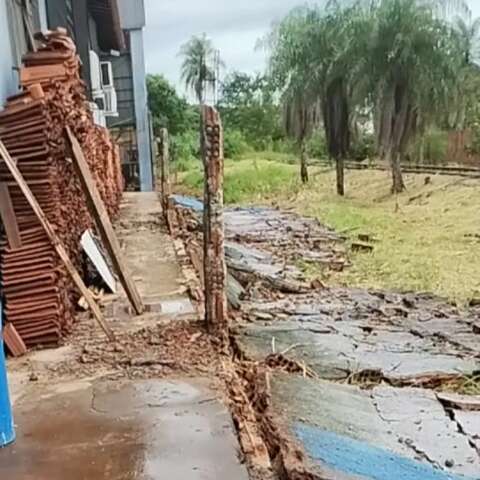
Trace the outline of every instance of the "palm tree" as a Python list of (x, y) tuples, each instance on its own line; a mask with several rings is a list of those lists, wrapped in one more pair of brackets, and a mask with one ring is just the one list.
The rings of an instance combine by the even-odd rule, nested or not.
[(399, 193), (405, 189), (400, 163), (417, 132), (420, 123), (425, 121), (445, 106), (445, 101), (454, 84), (458, 64), (452, 31), (445, 22), (435, 15), (431, 3), (420, 5), (418, 0), (382, 0), (376, 9), (369, 68), (372, 80), (372, 92), (377, 98), (377, 138), (380, 155), (391, 164), (393, 181), (392, 192)]
[(200, 36), (194, 36), (186, 43), (181, 47), (179, 55), (183, 57), (183, 61), (181, 69), (181, 77), (184, 82), (187, 89), (193, 91), (199, 103), (202, 104), (205, 102), (205, 98), (208, 82), (214, 82), (216, 75), (214, 61), (215, 49), (211, 40), (204, 34)]
[(464, 56), (465, 64), (470, 65), (475, 61), (479, 59), (480, 53), (480, 18), (472, 20), (468, 20), (458, 15), (454, 20), (454, 27), (457, 34), (458, 35), (459, 47)]
[(292, 85), (285, 91), (282, 99), (283, 105), (283, 120), (286, 133), (297, 142), (300, 152), (300, 172), (302, 183), (308, 183), (309, 179), (308, 168), (308, 162), (307, 141), (311, 136), (315, 128), (318, 126), (321, 115), (318, 102), (313, 98), (309, 98), (308, 94), (304, 89)]
[[(318, 7), (302, 7), (295, 9), (278, 25), (274, 29), (269, 38), (270, 54), (270, 71), (283, 93), (283, 100), (288, 129), (302, 146), (307, 138), (318, 122), (317, 112), (321, 111), (329, 155), (336, 161), (337, 175), (337, 193), (344, 196), (344, 160), (350, 148), (350, 115), (353, 110), (355, 75), (358, 70), (357, 65), (363, 62), (364, 55), (359, 54), (360, 45), (364, 44), (362, 40), (362, 28), (364, 17), (361, 10), (357, 6), (342, 8), (335, 2), (330, 2), (325, 10)], [(301, 166), (302, 179), (306, 179), (306, 150), (302, 147)]]
[(319, 114), (319, 102), (317, 88), (312, 88), (309, 67), (312, 61), (310, 48), (308, 44), (314, 30), (317, 26), (316, 13), (307, 8), (300, 7), (295, 9), (279, 24), (274, 28), (267, 40), (270, 51), (270, 74), (274, 82), (282, 93), (281, 100), (283, 108), (283, 123), (286, 134), (295, 140), (300, 150), (300, 173), (302, 182), (307, 184), (309, 177), (308, 172), (307, 141), (318, 124)]

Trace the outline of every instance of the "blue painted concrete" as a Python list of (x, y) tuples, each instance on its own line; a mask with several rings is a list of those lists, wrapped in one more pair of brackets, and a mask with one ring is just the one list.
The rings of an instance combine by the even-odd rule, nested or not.
[(306, 451), (311, 458), (325, 466), (344, 474), (363, 477), (374, 480), (479, 480), (446, 473), (424, 464), (372, 445), (301, 423), (295, 425), (296, 435), (304, 445)]
[(2, 310), (2, 306), (0, 302), (0, 447), (3, 447), (14, 441), (15, 437), (13, 420), (12, 415), (7, 380), (2, 331), (2, 318), (1, 314)]
[(173, 195), (173, 198), (176, 203), (181, 206), (198, 212), (202, 212), (203, 210), (203, 203), (200, 201), (192, 197), (188, 197), (179, 195)]

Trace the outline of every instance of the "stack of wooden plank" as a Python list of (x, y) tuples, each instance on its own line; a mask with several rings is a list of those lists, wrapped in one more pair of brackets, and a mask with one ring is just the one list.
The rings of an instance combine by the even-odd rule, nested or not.
[[(22, 93), (8, 100), (4, 111), (0, 113), (0, 138), (11, 155), (77, 268), (82, 272), (81, 236), (93, 223), (87, 208), (86, 199), (70, 158), (71, 154), (65, 136), (65, 129), (68, 125), (79, 140), (110, 216), (115, 216), (118, 212), (123, 186), (119, 156), (107, 130), (94, 124), (87, 100), (85, 86), (80, 76), (80, 63), (75, 46), (64, 30), (60, 29), (39, 36), (42, 47), (24, 57), (24, 67), (20, 72)], [(0, 265), (1, 283), (5, 297), (6, 320), (11, 322), (27, 346), (56, 344), (73, 324), (77, 293), (51, 243), (47, 238), (32, 210), (4, 164), (0, 161), (0, 182), (6, 182), (11, 196), (22, 248), (12, 248), (5, 237), (0, 242)]]

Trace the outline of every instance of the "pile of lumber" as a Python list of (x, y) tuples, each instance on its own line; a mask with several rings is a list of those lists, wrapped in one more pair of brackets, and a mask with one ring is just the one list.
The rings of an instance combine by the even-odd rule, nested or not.
[[(85, 86), (80, 76), (80, 63), (75, 46), (63, 28), (37, 36), (42, 45), (38, 50), (24, 56), (24, 66), (20, 72), (22, 92), (8, 100), (4, 110), (0, 114), (0, 138), (9, 152), (78, 270), (82, 272), (81, 235), (94, 224), (87, 208), (86, 199), (73, 165), (65, 131), (67, 125), (78, 139), (110, 216), (115, 216), (118, 212), (123, 186), (118, 150), (112, 141), (107, 130), (94, 124), (86, 95)], [(36, 216), (5, 165), (0, 161), (0, 182), (6, 183), (13, 208), (12, 223), (6, 231), (17, 231), (16, 240), (6, 237), (0, 241), (0, 271), (7, 321), (13, 325), (27, 346), (57, 344), (64, 333), (69, 331), (73, 323), (75, 306), (79, 297), (73, 284), (50, 241), (46, 236)]]

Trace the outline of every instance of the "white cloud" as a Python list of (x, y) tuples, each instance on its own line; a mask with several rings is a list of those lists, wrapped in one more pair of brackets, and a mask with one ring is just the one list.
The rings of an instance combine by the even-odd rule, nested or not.
[[(181, 59), (177, 57), (179, 49), (192, 35), (206, 33), (220, 50), (228, 69), (252, 72), (263, 70), (265, 63), (265, 52), (255, 51), (256, 41), (267, 33), (273, 21), (280, 19), (292, 8), (305, 2), (301, 0), (146, 0), (147, 18), (147, 27), (145, 33), (145, 44), (148, 73), (163, 73), (181, 91), (179, 75)], [(468, 0), (475, 16), (480, 16), (480, 0)]]
[(179, 48), (194, 34), (206, 33), (220, 50), (228, 69), (250, 72), (262, 71), (265, 64), (265, 53), (255, 49), (257, 41), (268, 32), (272, 22), (281, 18), (292, 8), (302, 2), (301, 0), (236, 0), (176, 0), (146, 0), (147, 18), (147, 27), (145, 33), (145, 43), (148, 73), (162, 73), (181, 90), (179, 76), (181, 60), (178, 56)]

